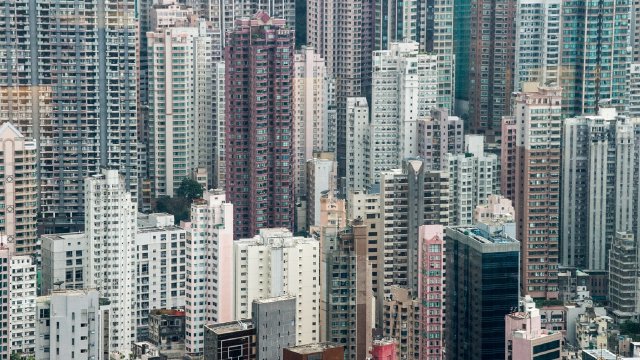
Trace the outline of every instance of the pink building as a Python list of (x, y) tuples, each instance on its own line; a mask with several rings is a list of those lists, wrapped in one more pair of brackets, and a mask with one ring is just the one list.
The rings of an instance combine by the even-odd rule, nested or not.
[(422, 325), (422, 336), (420, 349), (421, 359), (428, 360), (444, 360), (443, 352), (444, 346), (444, 320), (445, 278), (444, 229), (443, 225), (424, 225), (419, 228), (419, 281), (418, 286), (420, 299), (422, 303), (421, 321)]
[(265, 12), (258, 12), (254, 17), (237, 20), (235, 29), (228, 34), (225, 50), (226, 85), (226, 186), (229, 201), (235, 205), (234, 234), (236, 238), (251, 238), (262, 228), (285, 228), (293, 230), (294, 218), (294, 185), (293, 116), (292, 107), (294, 64), (294, 31), (286, 27), (286, 19), (271, 19)]
[(501, 194), (513, 202), (515, 198), (515, 174), (516, 126), (515, 117), (511, 116), (507, 116), (502, 118), (501, 141), (501, 177), (500, 182), (501, 190)]
[(486, 223), (492, 221), (500, 220), (513, 221), (515, 217), (515, 212), (512, 201), (500, 195), (494, 195), (496, 194), (488, 196), (487, 203), (483, 205), (478, 205), (474, 210), (473, 219), (474, 223)]
[(535, 358), (555, 359), (559, 359), (563, 334), (558, 331), (549, 331), (541, 328), (541, 318), (540, 313), (531, 297), (527, 296), (521, 302), (521, 311), (512, 313), (505, 316), (505, 360), (531, 360)]
[(10, 286), (9, 279), (11, 278), (10, 273), (11, 254), (12, 250), (7, 242), (7, 237), (0, 234), (0, 314), (3, 314), (0, 317), (0, 359), (9, 359), (11, 352), (9, 339), (11, 339), (10, 312)]
[(372, 350), (371, 355), (372, 353), (372, 360), (397, 360), (398, 358), (396, 354), (396, 344), (394, 340), (388, 339), (384, 339), (382, 340), (377, 340), (373, 342)]

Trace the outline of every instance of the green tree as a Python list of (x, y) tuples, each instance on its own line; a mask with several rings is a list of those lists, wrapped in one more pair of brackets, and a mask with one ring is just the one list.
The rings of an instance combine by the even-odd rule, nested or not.
[(156, 199), (155, 211), (168, 213), (174, 215), (174, 219), (176, 224), (183, 220), (188, 220), (190, 217), (190, 209), (191, 201), (186, 198), (182, 197), (170, 197), (167, 196)]
[(188, 199), (190, 203), (194, 199), (201, 198), (203, 193), (203, 189), (201, 185), (195, 180), (190, 178), (184, 178), (176, 192), (176, 196)]

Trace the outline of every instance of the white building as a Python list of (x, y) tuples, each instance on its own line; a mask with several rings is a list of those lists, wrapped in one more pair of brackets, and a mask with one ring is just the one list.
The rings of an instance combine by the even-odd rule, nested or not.
[(337, 166), (334, 153), (323, 152), (315, 154), (314, 158), (306, 162), (308, 176), (306, 185), (307, 189), (307, 226), (320, 226), (320, 200), (323, 193), (337, 190), (336, 181)]
[(564, 265), (597, 270), (608, 269), (608, 251), (617, 232), (632, 232), (636, 206), (634, 174), (637, 170), (636, 157), (638, 153), (635, 134), (640, 128), (640, 123), (632, 119), (617, 116), (615, 109), (600, 109), (598, 116), (589, 116), (566, 119), (563, 124), (561, 194), (562, 214), (562, 261)]
[(9, 316), (9, 325), (11, 328), (9, 335), (10, 349), (10, 353), (20, 353), (24, 355), (32, 355), (35, 353), (36, 331), (35, 325), (37, 280), (36, 271), (36, 265), (32, 262), (33, 258), (28, 255), (10, 255), (9, 260), (9, 301), (10, 305)]
[(174, 215), (156, 213), (154, 214), (138, 214), (138, 228), (136, 238), (136, 326), (137, 340), (146, 339), (148, 332), (148, 316), (150, 311), (154, 309), (184, 309), (185, 305), (186, 285), (186, 230), (174, 225)]
[(41, 290), (43, 295), (48, 295), (53, 289), (81, 289), (86, 287), (89, 262), (86, 260), (89, 253), (89, 241), (85, 233), (69, 233), (67, 234), (56, 234), (44, 235), (41, 237), (42, 249), (42, 279)]
[(232, 321), (234, 317), (233, 310), (233, 205), (227, 201), (224, 192), (216, 190), (209, 192), (204, 192), (203, 199), (193, 201), (191, 208), (191, 222), (186, 224), (187, 238), (186, 254), (187, 264), (186, 295), (185, 305), (186, 317), (186, 353), (191, 354), (201, 354), (204, 349), (204, 325)]
[(303, 46), (301, 50), (296, 51), (294, 66), (293, 93), (294, 137), (294, 151), (296, 164), (294, 170), (296, 188), (295, 193), (297, 197), (306, 197), (306, 162), (313, 158), (313, 153), (319, 151), (327, 151), (328, 141), (327, 136), (328, 128), (328, 92), (329, 80), (324, 60), (320, 55), (315, 52), (315, 48), (311, 46)]
[(463, 120), (456, 116), (449, 115), (449, 110), (439, 108), (431, 110), (429, 116), (418, 121), (417, 133), (418, 143), (418, 156), (423, 159), (426, 168), (436, 170), (443, 169), (446, 165), (445, 155), (448, 153), (455, 154), (463, 153), (464, 149), (464, 124)]
[(125, 187), (124, 179), (115, 170), (103, 169), (102, 173), (85, 179), (85, 229), (89, 242), (89, 252), (86, 258), (89, 263), (86, 286), (96, 288), (102, 297), (107, 298), (111, 304), (110, 325), (110, 352), (126, 356), (130, 353), (130, 346), (133, 338), (135, 321), (133, 321), (135, 293), (135, 246), (137, 205)]
[[(627, 72), (627, 84), (626, 115), (630, 117), (640, 117), (640, 63), (633, 63), (629, 64)], [(640, 51), (639, 49), (635, 49), (635, 51)], [(640, 41), (639, 37), (636, 41)]]
[(297, 318), (296, 323), (297, 331), (296, 338), (298, 344), (314, 343), (320, 341), (319, 317), (320, 285), (319, 263), (319, 241), (310, 238), (294, 237), (288, 229), (279, 228), (277, 229), (261, 229), (259, 234), (251, 239), (243, 239), (234, 242), (234, 314), (236, 320), (247, 319), (251, 317), (251, 304), (253, 300), (286, 295), (292, 295), (297, 297)]
[(509, 220), (513, 221), (515, 217), (515, 210), (510, 200), (500, 195), (493, 194), (488, 197), (486, 203), (478, 205), (475, 208), (473, 218), (473, 223), (486, 222), (496, 220)]
[(560, 53), (562, 38), (560, 31), (562, 0), (517, 0), (516, 22), (514, 84), (514, 91), (523, 91), (522, 84), (526, 82), (534, 82), (542, 85), (554, 83), (559, 85), (560, 67)]
[(450, 200), (450, 206), (449, 225), (473, 225), (473, 214), (476, 206), (486, 204), (490, 195), (498, 193), (499, 189), (498, 166), (499, 160), (495, 154), (484, 154), (482, 143), (480, 142), (473, 150), (475, 154), (470, 153), (471, 148), (467, 148), (466, 154), (446, 154), (445, 159), (447, 160), (445, 170), (449, 172), (449, 176), (450, 184), (449, 188)]
[(346, 165), (346, 192), (362, 189), (365, 189), (369, 183), (369, 115), (369, 108), (366, 98), (347, 98), (347, 109), (346, 150), (347, 156)]
[(418, 52), (419, 45), (415, 42), (404, 42), (402, 43), (391, 43), (389, 50), (375, 51), (373, 55), (372, 96), (370, 146), (370, 172), (369, 176), (372, 183), (379, 183), (380, 172), (400, 167), (402, 159), (418, 156), (418, 121), (428, 116), (431, 109), (435, 108), (438, 100), (438, 85), (437, 56)]
[(101, 299), (97, 290), (56, 290), (49, 295), (37, 298), (37, 321), (36, 360), (63, 359), (95, 360), (103, 358), (105, 349), (108, 349), (109, 319), (109, 308), (108, 301)]
[(211, 75), (213, 67), (212, 41), (204, 21), (195, 21), (182, 27), (160, 28), (147, 34), (147, 54), (149, 65), (149, 170), (154, 197), (165, 196), (173, 196), (181, 181), (199, 167), (207, 168), (208, 177), (213, 180), (215, 176), (214, 165), (217, 161), (214, 146), (218, 143), (215, 139), (218, 130), (219, 96), (213, 97), (213, 77), (218, 81), (219, 72), (215, 70), (215, 76)]

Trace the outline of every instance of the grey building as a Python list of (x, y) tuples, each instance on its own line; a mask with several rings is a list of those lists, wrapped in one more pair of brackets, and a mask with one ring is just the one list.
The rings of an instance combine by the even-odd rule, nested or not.
[(41, 237), (42, 261), (42, 267), (41, 274), (42, 278), (41, 291), (42, 295), (48, 295), (52, 290), (59, 289), (82, 289), (87, 287), (88, 261), (87, 261), (89, 245), (87, 235), (83, 233), (71, 233), (67, 234), (57, 234), (45, 235)]
[(257, 337), (255, 328), (251, 322), (233, 321), (235, 322), (222, 323), (211, 325), (205, 325), (204, 330), (204, 360), (226, 360), (230, 359), (239, 360), (253, 360), (257, 359), (256, 354), (257, 350), (256, 345)]
[(609, 298), (611, 309), (615, 317), (622, 322), (631, 319), (640, 313), (640, 303), (638, 300), (638, 262), (637, 243), (632, 234), (624, 232), (617, 232), (610, 251), (609, 268)]
[(0, 112), (0, 122), (11, 121), (26, 135), (35, 139), (39, 150), (38, 167), (41, 223), (46, 233), (80, 231), (84, 225), (83, 191), (82, 182), (85, 177), (98, 173), (100, 166), (114, 166), (125, 176), (127, 188), (137, 196), (137, 49), (137, 21), (134, 16), (135, 0), (87, 0), (81, 8), (75, 0), (44, 0), (33, 3), (27, 0), (3, 2), (0, 8), (3, 15), (0, 20), (0, 107), (9, 110)]
[(282, 359), (282, 355), (283, 349), (291, 346), (295, 346), (296, 342), (296, 323), (297, 313), (296, 309), (297, 297), (292, 295), (286, 295), (284, 296), (254, 300), (252, 304), (252, 318), (257, 336), (257, 360), (275, 360)]

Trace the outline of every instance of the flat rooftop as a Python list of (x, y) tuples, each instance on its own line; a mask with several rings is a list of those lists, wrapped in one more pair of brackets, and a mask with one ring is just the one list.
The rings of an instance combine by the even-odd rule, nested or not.
[(253, 327), (251, 320), (245, 320), (244, 322), (240, 321), (218, 324), (206, 325), (206, 328), (208, 328), (214, 333), (219, 335), (224, 334), (232, 333), (234, 332), (252, 329)]
[(297, 354), (312, 354), (322, 352), (327, 349), (337, 348), (342, 346), (334, 343), (327, 342), (323, 343), (316, 343), (308, 344), (292, 347), (286, 349)]
[(520, 251), (520, 242), (517, 240), (505, 234), (501, 230), (495, 231), (491, 234), (484, 230), (473, 226), (456, 226), (452, 227), (446, 227), (445, 230), (446, 235), (454, 238), (483, 253), (496, 252), (503, 252)]
[(253, 302), (260, 304), (271, 303), (286, 300), (296, 299), (296, 296), (292, 295), (283, 295), (281, 296), (260, 299), (253, 300), (255, 301)]

